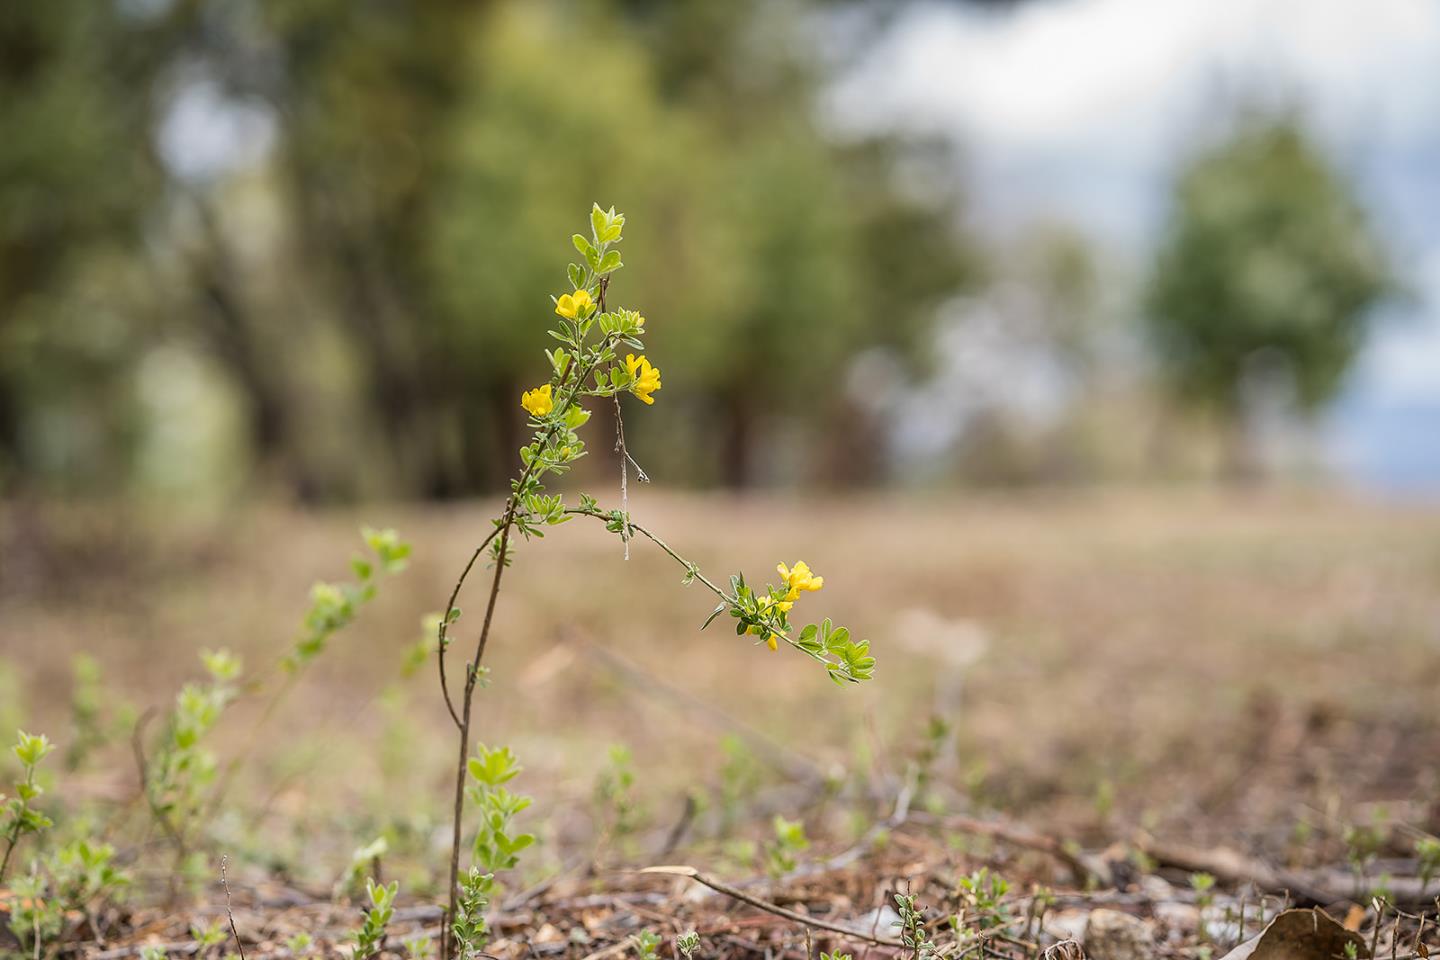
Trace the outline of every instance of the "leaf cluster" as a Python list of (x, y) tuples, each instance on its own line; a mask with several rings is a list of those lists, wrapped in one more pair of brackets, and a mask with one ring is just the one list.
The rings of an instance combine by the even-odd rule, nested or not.
[(794, 871), (798, 865), (797, 856), (809, 848), (810, 844), (803, 822), (789, 820), (777, 813), (773, 821), (774, 841), (766, 846), (766, 869), (772, 878), (778, 879)]
[(966, 908), (966, 914), (975, 916), (977, 926), (982, 930), (1007, 926), (1011, 922), (1005, 899), (1010, 890), (1009, 882), (986, 867), (960, 878), (957, 885), (961, 902)]
[(411, 551), (411, 545), (402, 541), (395, 530), (365, 528), (362, 533), (368, 553), (356, 555), (349, 563), (355, 580), (349, 583), (319, 582), (312, 587), (309, 607), (302, 620), (302, 633), (291, 652), (282, 664), (290, 672), (297, 672), (319, 656), (336, 633), (353, 622), (362, 606), (374, 599), (378, 592), (379, 575), (396, 575), (406, 568)]
[(51, 819), (33, 805), (45, 791), (36, 781), (36, 772), (40, 762), (55, 748), (44, 734), (34, 735), (17, 730), (17, 741), (11, 750), (22, 765), (22, 778), (15, 784), (15, 796), (7, 798), (0, 794), (0, 833), (6, 844), (3, 861), (0, 861), (0, 882), (4, 879), (5, 870), (20, 839), (26, 835), (38, 833), (53, 826)]
[(369, 903), (363, 924), (356, 934), (356, 946), (353, 954), (354, 960), (370, 960), (381, 952), (387, 935), (388, 926), (394, 914), (394, 905), (398, 892), (398, 882), (383, 885), (375, 882), (374, 878), (367, 878), (366, 892)]
[(471, 960), (482, 953), (488, 942), (489, 930), (484, 914), (494, 889), (493, 875), (473, 866), (468, 872), (460, 876), (456, 915), (451, 925), (451, 931), (459, 952), (460, 960)]
[(519, 853), (535, 842), (534, 834), (512, 832), (512, 820), (533, 803), (532, 797), (513, 793), (505, 786), (523, 770), (510, 748), (502, 746), (492, 749), (479, 743), (475, 756), (468, 762), (468, 771), (473, 783), (469, 791), (470, 801), (480, 810), (480, 821), (473, 846), (474, 863), (490, 874), (517, 866)]

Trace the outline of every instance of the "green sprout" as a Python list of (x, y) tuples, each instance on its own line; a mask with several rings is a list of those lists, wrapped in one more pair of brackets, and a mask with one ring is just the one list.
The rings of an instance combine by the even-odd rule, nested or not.
[(789, 820), (777, 814), (773, 821), (774, 841), (765, 848), (767, 871), (773, 879), (778, 879), (794, 871), (797, 867), (797, 856), (811, 846), (802, 821)]
[(53, 746), (45, 735), (30, 735), (23, 731), (17, 731), (17, 742), (11, 749), (22, 765), (23, 778), (16, 784), (16, 796), (9, 798), (0, 797), (0, 834), (5, 840), (5, 851), (0, 861), (0, 882), (3, 882), (15, 849), (21, 838), (50, 828), (53, 824), (50, 818), (35, 808), (33, 803), (45, 792), (36, 782), (36, 771), (41, 761), (53, 750)]
[(660, 936), (649, 930), (642, 930), (634, 936), (633, 940), (636, 948), (636, 960), (658, 960), (658, 948), (662, 941)]
[(366, 892), (369, 903), (362, 926), (356, 934), (356, 944), (353, 955), (354, 960), (368, 960), (379, 955), (386, 941), (388, 926), (394, 914), (394, 905), (398, 892), (398, 882), (393, 882), (387, 886), (377, 883), (371, 878), (367, 878)]

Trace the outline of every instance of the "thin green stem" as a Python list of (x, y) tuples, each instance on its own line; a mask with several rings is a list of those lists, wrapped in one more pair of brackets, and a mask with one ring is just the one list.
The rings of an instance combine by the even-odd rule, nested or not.
[[(501, 523), (473, 553), (452, 591), (440, 628), (440, 677), (447, 705), (459, 731), (447, 913), (441, 936), (445, 958), (453, 957), (455, 944), (450, 925), (457, 913), (459, 890), (459, 865), (463, 834), (464, 790), (468, 759), (474, 694), (491, 629), (500, 586), (506, 564), (510, 534), (528, 483), (538, 478), (537, 469), (544, 466), (538, 452), (514, 482)], [(468, 664), (462, 705), (458, 715), (450, 698), (443, 665), (449, 616), (463, 585), (480, 554), (497, 535), (500, 539), (494, 573), (474, 659)], [(618, 335), (610, 334), (602, 338), (587, 362), (574, 361), (562, 379), (561, 389), (570, 388), (555, 407), (562, 416), (579, 397), (586, 381), (607, 346), (613, 348)], [(537, 436), (541, 452), (562, 426), (558, 419)], [(573, 344), (578, 353), (583, 350), (583, 343)], [(599, 306), (603, 311), (603, 289)]]
[(29, 800), (27, 795), (33, 787), (35, 770), (33, 766), (28, 766), (25, 787), (23, 791), (20, 806), (6, 838), (7, 846), (3, 859), (0, 859), (0, 884), (3, 881), (29, 811)]
[(475, 548), (453, 588), (443, 614), (438, 633), (438, 652), (437, 659), (439, 674), (439, 680), (446, 706), (458, 730), (463, 726), (459, 715), (453, 703), (448, 686), (445, 663), (445, 657), (448, 647), (448, 629), (458, 596), (468, 576), (481, 554), (499, 533), (498, 526)]
[[(640, 533), (659, 547), (725, 603), (729, 608), (736, 609), (740, 608), (738, 600), (731, 596), (701, 573), (697, 565), (683, 557), (661, 538), (643, 526), (624, 516), (624, 522), (630, 530)], [(782, 630), (765, 624), (767, 629), (778, 638), (807, 656), (829, 667), (832, 662), (821, 654), (806, 649)], [(570, 508), (563, 511), (567, 514), (586, 516), (607, 522), (616, 519), (615, 514), (583, 508)]]

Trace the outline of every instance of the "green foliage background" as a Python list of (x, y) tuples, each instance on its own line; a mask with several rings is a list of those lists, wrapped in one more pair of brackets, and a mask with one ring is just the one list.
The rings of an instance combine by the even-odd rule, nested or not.
[[(826, 72), (807, 36), (814, 13), (806, 4), (586, 2), (397, 3), (278, 0), (238, 5), (194, 1), (160, 4), (61, 2), (10, 7), (0, 32), (8, 70), (5, 127), (35, 132), (0, 144), (0, 205), (33, 215), (6, 217), (0, 376), (0, 461), (9, 485), (124, 488), (170, 478), (144, 382), (186, 370), (204, 397), (164, 434), (242, 491), (262, 489), (316, 500), (361, 495), (448, 496), (496, 488), (520, 444), (519, 391), (536, 377), (534, 340), (564, 269), (554, 253), (593, 199), (630, 213), (630, 269), (615, 280), (650, 303), (655, 360), (671, 372), (655, 435), (691, 436), (691, 424), (722, 432), (721, 452), (653, 442), (669, 478), (741, 485), (781, 478), (849, 483), (874, 478), (874, 457), (824, 457), (824, 441), (862, 413), (832, 399), (849, 359), (871, 345), (913, 358), (940, 301), (976, 282), (979, 261), (959, 232), (956, 197), (908, 196), (896, 161), (910, 148), (887, 142), (839, 142), (816, 127), (816, 95)], [(158, 159), (156, 138), (174, 96), (199, 82), (273, 119), (274, 143), (262, 167), (185, 178)], [(850, 464), (846, 470), (775, 468), (766, 456), (774, 435), (820, 437), (793, 463)], [(173, 381), (153, 404), (174, 407)]]
[[(927, 413), (966, 424), (953, 460), (919, 472), (988, 484), (1169, 475), (1175, 436), (1197, 421), (1151, 413), (1172, 406), (1202, 410), (1243, 448), (1247, 382), (1279, 373), (1302, 414), (1320, 410), (1341, 386), (1392, 283), (1384, 252), (1346, 178), (1305, 133), (1299, 114), (1257, 113), (1207, 142), (1179, 171), (1171, 218), (1145, 284), (1114, 274), (1080, 234), (1046, 223), (1010, 246), (973, 232), (953, 150), (942, 142), (844, 134), (823, 124), (827, 84), (855, 51), (826, 18), (838, 10), (885, 19), (864, 1), (440, 0), (56, 0), (8, 5), (0, 15), (0, 130), (0, 231), (0, 494), (146, 494), (223, 502), (261, 494), (318, 502), (370, 497), (449, 498), (499, 489), (522, 441), (519, 393), (543, 376), (533, 346), (564, 273), (556, 253), (593, 200), (628, 213), (627, 266), (615, 279), (621, 293), (648, 305), (651, 358), (665, 371), (666, 395), (630, 436), (648, 469), (674, 484), (853, 486), (891, 481), (906, 471), (888, 459), (889, 415), (856, 399), (888, 388), (855, 380), (882, 370), (890, 383), (919, 384), (935, 368), (941, 309), (1025, 287), (1030, 305), (1005, 312), (1006, 337), (1050, 358), (1070, 394), (1063, 416), (1038, 432), (1002, 408)], [(258, 160), (190, 169), (174, 153), (242, 113)], [(603, 443), (587, 470), (611, 470)]]

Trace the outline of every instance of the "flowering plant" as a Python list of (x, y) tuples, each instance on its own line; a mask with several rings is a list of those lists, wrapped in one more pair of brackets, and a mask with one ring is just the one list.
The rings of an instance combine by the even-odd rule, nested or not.
[[(684, 568), (683, 584), (699, 582), (719, 599), (702, 629), (727, 611), (734, 620), (737, 636), (753, 635), (774, 651), (783, 642), (824, 665), (830, 678), (840, 685), (871, 679), (875, 665), (866, 641), (851, 640), (850, 632), (826, 619), (795, 631), (789, 617), (801, 593), (819, 591), (825, 583), (804, 561), (776, 566), (781, 582), (756, 589), (739, 574), (729, 577), (728, 588), (717, 585), (658, 536), (632, 519), (626, 507), (626, 482), (630, 457), (624, 445), (619, 397), (632, 395), (648, 406), (662, 388), (661, 370), (644, 354), (645, 317), (639, 312), (606, 304), (611, 276), (624, 265), (618, 249), (626, 219), (612, 208), (605, 210), (595, 204), (590, 212), (590, 238), (576, 233), (571, 240), (582, 261), (568, 265), (569, 291), (552, 298), (556, 326), (547, 332), (559, 345), (545, 351), (552, 372), (548, 381), (522, 393), (519, 404), (528, 414), (532, 438), (519, 450), (520, 468), (491, 532), (474, 550), (454, 586), (439, 625), (438, 650), (439, 679), (447, 708), (459, 734), (450, 874), (446, 956), (478, 954), (484, 925), (462, 920), (475, 912), (475, 900), (490, 888), (476, 867), (462, 878), (460, 865), (467, 778), (478, 779), (470, 794), (486, 812), (475, 850), (488, 868), (513, 867), (513, 852), (529, 843), (528, 835), (503, 858), (481, 857), (496, 832), (495, 776), (485, 776), (495, 756), (505, 757), (505, 781), (520, 771), (508, 750), (482, 748), (480, 760), (470, 760), (472, 697), (486, 674), (482, 665), (502, 578), (513, 559), (515, 533), (527, 540), (544, 536), (544, 529), (580, 516), (599, 520), (628, 546), (637, 533), (651, 541)], [(603, 509), (595, 498), (581, 493), (575, 506), (568, 506), (561, 495), (546, 493), (545, 478), (562, 475), (587, 452), (578, 432), (592, 416), (582, 402), (608, 399), (615, 403), (621, 468), (621, 508)], [(457, 705), (445, 672), (450, 628), (461, 617), (456, 602), (469, 575), (487, 549), (494, 570), (474, 655), (466, 666), (463, 693)]]

